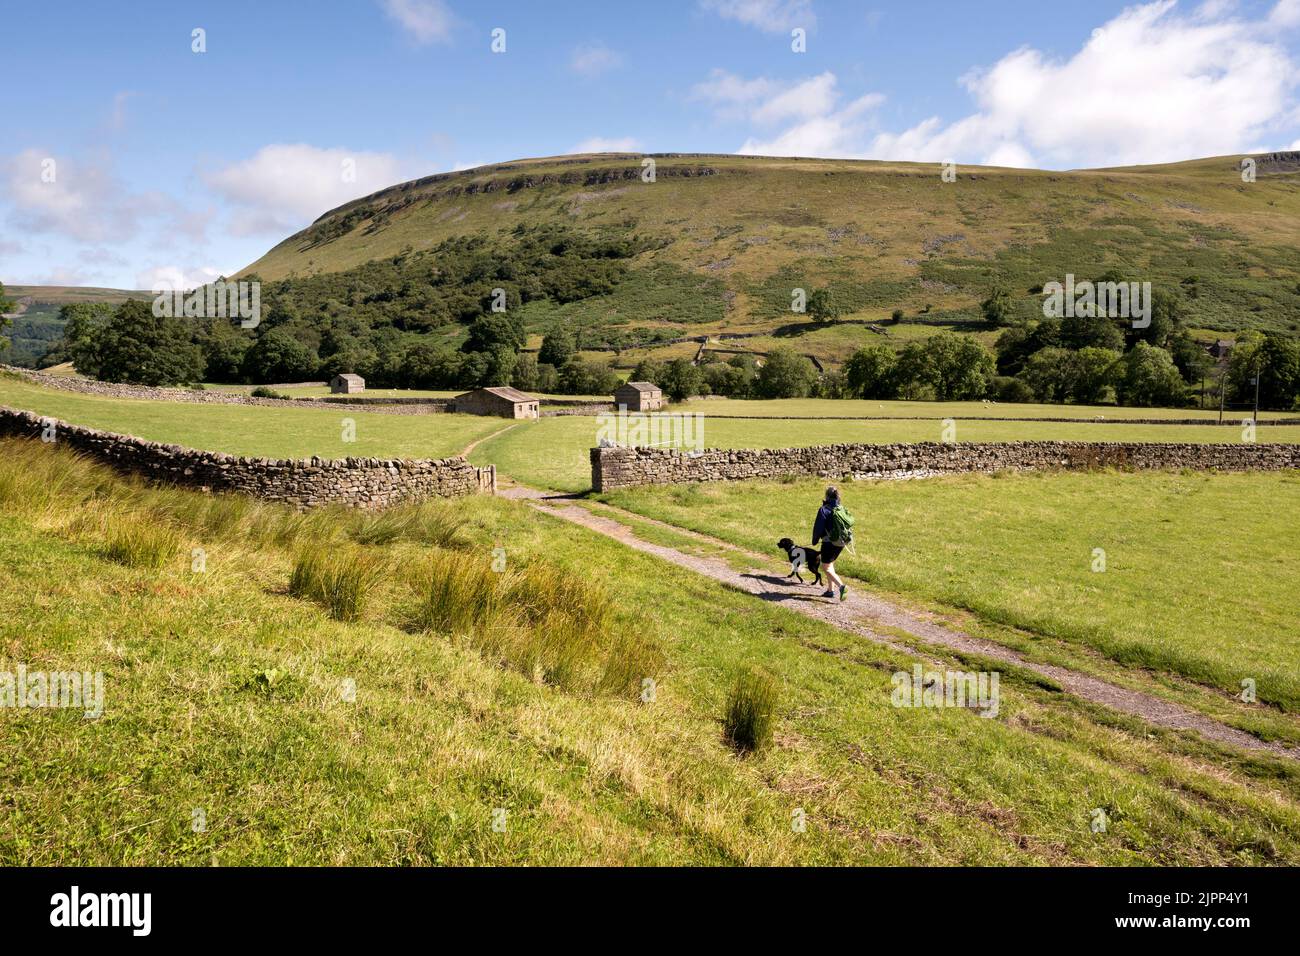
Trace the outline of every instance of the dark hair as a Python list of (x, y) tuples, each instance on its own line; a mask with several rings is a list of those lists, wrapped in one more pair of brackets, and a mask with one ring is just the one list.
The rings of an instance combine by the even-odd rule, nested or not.
[(833, 485), (827, 487), (825, 494), (825, 501), (829, 503), (832, 502), (838, 502), (840, 499), (840, 494), (838, 489)]

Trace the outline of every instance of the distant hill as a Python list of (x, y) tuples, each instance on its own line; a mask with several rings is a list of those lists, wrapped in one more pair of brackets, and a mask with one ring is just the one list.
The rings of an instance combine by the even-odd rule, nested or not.
[(96, 287), (63, 286), (19, 285), (5, 284), (6, 295), (22, 304), (60, 305), (77, 302), (100, 302), (117, 303), (131, 299), (152, 300), (153, 293), (146, 290), (126, 290)]
[[(654, 155), (655, 182), (643, 183), (641, 154), (600, 154), (524, 160), (424, 178), (392, 187), (329, 211), (242, 271), (271, 281), (346, 273), (372, 261), (423, 254), (446, 240), (469, 237), (497, 241), (519, 226), (563, 226), (603, 237), (636, 236), (652, 240), (628, 261), (629, 274), (610, 293), (565, 305), (529, 306), (528, 323), (536, 331), (564, 318), (581, 327), (605, 324), (657, 331), (657, 337), (751, 333), (753, 349), (791, 338), (800, 350), (834, 359), (872, 334), (866, 327), (901, 308), (907, 318), (895, 341), (938, 327), (975, 329), (979, 303), (999, 279), (1017, 296), (1017, 309), (1030, 318), (1042, 301), (1032, 290), (1071, 271), (1082, 280), (1113, 270), (1183, 292), (1193, 328), (1300, 330), (1300, 152), (1257, 157), (1257, 181), (1242, 182), (1239, 157), (1220, 157), (1158, 166), (1058, 172), (964, 166), (946, 183), (937, 164), (770, 158), (693, 154)], [(790, 311), (791, 288), (828, 286), (849, 322), (819, 329)], [(358, 280), (355, 300), (377, 293)], [(437, 255), (428, 254), (428, 271), (437, 271)]]
[(10, 348), (0, 351), (0, 362), (25, 367), (37, 367), (42, 357), (62, 336), (64, 323), (59, 314), (62, 305), (77, 302), (102, 302), (114, 304), (131, 299), (153, 299), (152, 293), (139, 290), (124, 290), (94, 287), (19, 285), (5, 285), (5, 296), (15, 302), (15, 311), (11, 313), (12, 323), (4, 335), (11, 340)]

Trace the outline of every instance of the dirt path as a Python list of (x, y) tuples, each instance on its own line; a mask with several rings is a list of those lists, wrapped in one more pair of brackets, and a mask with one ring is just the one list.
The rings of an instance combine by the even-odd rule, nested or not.
[(519, 422), (515, 422), (476, 440), (472, 442), (468, 445), (460, 452), (460, 456), (467, 459), (471, 452), (482, 443), (494, 438), (518, 426)]
[(571, 503), (572, 496), (517, 486), (502, 491), (504, 497), (529, 500), (538, 508), (642, 551), (831, 625), (915, 657), (918, 650), (879, 631), (884, 627), (902, 631), (925, 642), (961, 653), (975, 654), (1045, 676), (1080, 698), (1144, 720), (1159, 727), (1194, 731), (1215, 742), (1300, 760), (1300, 750), (1267, 741), (1166, 700), (1058, 666), (1031, 661), (1007, 647), (935, 623), (853, 585), (845, 602), (819, 598), (819, 589), (798, 586), (769, 570), (771, 560), (718, 540), (631, 513), (627, 516), (723, 548), (754, 561), (754, 568), (739, 572), (722, 560), (690, 554), (638, 538), (628, 526)]

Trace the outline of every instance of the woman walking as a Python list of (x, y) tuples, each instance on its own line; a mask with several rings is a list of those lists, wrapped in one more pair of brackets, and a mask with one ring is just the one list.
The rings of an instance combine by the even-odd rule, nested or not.
[(853, 519), (841, 503), (839, 491), (834, 485), (826, 489), (824, 500), (817, 513), (814, 524), (812, 542), (815, 547), (821, 541), (821, 556), (822, 568), (828, 580), (828, 590), (821, 596), (832, 599), (838, 587), (840, 600), (845, 601), (847, 587), (836, 571), (834, 563), (843, 550), (851, 541)]

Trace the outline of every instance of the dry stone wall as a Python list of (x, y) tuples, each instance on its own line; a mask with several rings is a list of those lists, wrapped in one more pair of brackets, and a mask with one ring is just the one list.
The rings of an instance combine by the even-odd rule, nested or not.
[[(100, 381), (78, 376), (60, 376), (0, 364), (0, 370), (17, 376), (39, 386), (77, 393), (119, 399), (166, 401), (205, 404), (273, 406), (301, 408), (326, 408), (334, 406), (348, 406), (350, 410), (402, 415), (419, 415), (451, 412), (451, 400), (417, 397), (363, 396), (325, 396), (276, 399), (255, 397), (245, 393), (220, 390), (143, 386)], [(291, 386), (269, 386), (274, 389)]]
[(480, 486), (479, 470), (462, 458), (408, 460), (367, 458), (325, 459), (316, 458), (296, 460), (242, 457), (169, 445), (73, 425), (27, 412), (0, 407), (0, 435), (53, 441), (119, 469), (163, 482), (221, 492), (239, 492), (292, 505), (301, 509), (336, 504), (368, 509), (438, 497), (455, 497), (476, 492)]
[(61, 376), (9, 366), (0, 366), (0, 370), (20, 377), (39, 386), (65, 391), (111, 398), (149, 400), (159, 400), (209, 404), (258, 404), (300, 406), (301, 401), (256, 398), (240, 393), (217, 390), (139, 386), (121, 383), (105, 382), (78, 376)]
[(592, 488), (597, 491), (651, 484), (706, 482), (794, 476), (847, 479), (920, 477), (948, 473), (1116, 467), (1134, 469), (1184, 469), (1228, 471), (1270, 471), (1300, 468), (1300, 445), (1236, 443), (1139, 443), (1032, 441), (1024, 442), (984, 443), (844, 444), (781, 449), (707, 450), (699, 453), (647, 448), (609, 447), (591, 448)]

